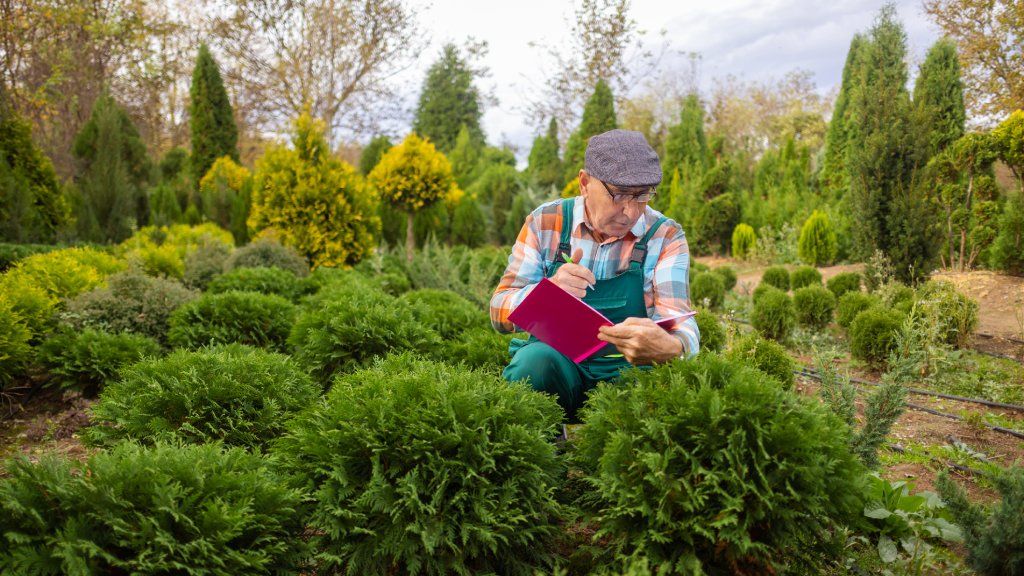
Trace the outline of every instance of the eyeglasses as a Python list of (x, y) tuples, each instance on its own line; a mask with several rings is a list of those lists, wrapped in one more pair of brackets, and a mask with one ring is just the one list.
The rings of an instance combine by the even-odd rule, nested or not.
[(601, 181), (603, 186), (608, 194), (616, 204), (623, 204), (627, 202), (644, 203), (651, 201), (657, 194), (655, 188), (648, 188), (646, 191), (634, 194), (624, 193), (612, 193), (613, 187)]

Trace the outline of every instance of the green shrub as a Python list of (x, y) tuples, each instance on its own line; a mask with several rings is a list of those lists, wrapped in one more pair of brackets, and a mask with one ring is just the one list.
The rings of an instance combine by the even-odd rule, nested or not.
[[(118, 246), (118, 252), (128, 260), (149, 274), (183, 278), (186, 259), (195, 251), (212, 244), (221, 244), (225, 249), (233, 248), (234, 242), (232, 234), (212, 223), (204, 223), (196, 225), (176, 224), (168, 226), (147, 226), (140, 229)], [(194, 209), (190, 204), (190, 211)]]
[(483, 308), (487, 306), (495, 288), (507, 265), (509, 255), (508, 249), (491, 246), (483, 246), (473, 249), (462, 246), (448, 246), (429, 239), (416, 254), (414, 260), (407, 265), (407, 272), (414, 288), (430, 288), (450, 290)]
[(826, 266), (832, 264), (836, 257), (838, 250), (837, 234), (827, 214), (816, 209), (802, 226), (798, 242), (798, 253), (800, 260), (814, 266)]
[(199, 294), (188, 289), (175, 279), (155, 278), (133, 270), (114, 275), (108, 279), (106, 288), (100, 288), (76, 297), (68, 302), (65, 310), (61, 315), (61, 322), (74, 329), (95, 328), (110, 333), (131, 332), (149, 337), (163, 343), (167, 341), (168, 320), (173, 312), (183, 305), (195, 299)]
[(809, 266), (800, 266), (793, 270), (790, 276), (790, 288), (795, 291), (800, 288), (808, 286), (818, 286), (822, 285), (822, 277), (820, 273), (816, 268)]
[(760, 284), (766, 284), (777, 288), (785, 292), (789, 290), (791, 281), (789, 272), (785, 267), (779, 266), (773, 266), (764, 270)]
[(722, 279), (719, 275), (708, 272), (704, 272), (696, 275), (691, 282), (690, 289), (690, 294), (691, 300), (695, 305), (714, 310), (720, 308), (724, 300), (725, 289)]
[(450, 339), (473, 327), (485, 327), (489, 325), (488, 316), (475, 305), (457, 294), (446, 290), (420, 289), (405, 294), (397, 299), (397, 305), (409, 308), (417, 321), (434, 330), (443, 338)]
[(1005, 203), (1003, 212), (999, 219), (998, 232), (993, 242), (990, 253), (991, 266), (1008, 274), (1017, 275), (1024, 275), (1024, 191), (1010, 192)]
[(785, 292), (776, 287), (769, 284), (761, 283), (753, 290), (751, 296), (752, 302), (756, 303), (765, 293), (770, 292), (780, 292), (785, 294)]
[(32, 351), (29, 343), (32, 333), (4, 296), (0, 293), (0, 390), (2, 390), (24, 371), (25, 367), (31, 359)]
[(198, 290), (204, 290), (212, 279), (225, 271), (226, 263), (231, 254), (230, 248), (222, 243), (211, 243), (201, 246), (186, 256), (184, 262), (184, 276), (183, 281), (186, 286)]
[(417, 321), (410, 308), (397, 305), (394, 298), (379, 292), (351, 292), (342, 294), (327, 293), (318, 305), (309, 305), (296, 321), (289, 338), (289, 343), (294, 351), (294, 357), (322, 383), (327, 385), (336, 373), (350, 371), (365, 365), (375, 357), (406, 350), (417, 351), (425, 355), (434, 354), (442, 341), (435, 331)]
[(710, 267), (702, 263), (695, 261), (691, 259), (689, 269), (691, 278), (696, 276), (701, 273), (707, 273), (711, 271)]
[(565, 477), (551, 440), (562, 415), (555, 401), (520, 384), (511, 384), (496, 376), (403, 355), (390, 356), (370, 368), (339, 377), (324, 401), (296, 417), (273, 449), (285, 468), (314, 495), (315, 509), (309, 518), (322, 567), (328, 572), (343, 571), (354, 574), (412, 573), (434, 575), (491, 573), (532, 574), (531, 568), (546, 561), (550, 541), (558, 534), (559, 508), (553, 494)]
[(836, 322), (840, 326), (848, 329), (857, 315), (861, 312), (870, 308), (881, 305), (880, 299), (874, 295), (860, 292), (849, 292), (840, 297), (837, 304)]
[(820, 285), (813, 285), (797, 289), (794, 293), (793, 300), (798, 324), (804, 327), (816, 330), (824, 329), (832, 320), (833, 313), (836, 307), (836, 299), (833, 293)]
[(49, 252), (63, 248), (61, 246), (48, 244), (26, 244), (0, 243), (0, 273), (12, 267), (18, 261), (31, 255)]
[(906, 317), (904, 313), (894, 310), (875, 307), (860, 312), (855, 318), (849, 327), (850, 347), (852, 356), (876, 366), (883, 365), (888, 359), (890, 354), (896, 343), (896, 339)]
[(509, 349), (510, 342), (515, 335), (499, 333), (489, 326), (470, 328), (451, 339), (444, 339), (438, 352), (435, 356), (439, 361), (443, 361), (453, 364), (464, 364), (467, 368), (477, 369), (490, 373), (501, 373), (511, 360)]
[(228, 445), (259, 449), (282, 433), (287, 418), (312, 404), (319, 394), (319, 387), (288, 356), (235, 344), (193, 351), (177, 350), (164, 358), (142, 361), (124, 370), (120, 379), (109, 384), (93, 407), (93, 426), (86, 430), (84, 436), (91, 444), (108, 445), (127, 439), (150, 443), (161, 440), (201, 443), (220, 441)]
[(730, 360), (744, 362), (764, 372), (778, 381), (786, 389), (791, 389), (795, 382), (794, 370), (797, 369), (797, 364), (782, 345), (774, 341), (759, 337), (757, 334), (751, 333), (737, 340), (729, 351), (727, 356)]
[(827, 281), (827, 287), (835, 296), (838, 299), (849, 292), (860, 292), (861, 288), (861, 274), (854, 272), (843, 272), (834, 276)]
[(127, 266), (124, 262), (105, 252), (90, 248), (67, 248), (50, 252), (31, 255), (19, 261), (0, 278), (0, 291), (13, 290), (15, 286), (26, 285), (38, 288), (54, 301), (65, 300), (103, 285), (110, 274), (123, 270)]
[(678, 360), (647, 371), (628, 371), (625, 385), (599, 384), (583, 411), (583, 426), (579, 432), (577, 459), (593, 492), (581, 501), (600, 525), (596, 537), (605, 539), (621, 561), (645, 557), (663, 573), (776, 573), (784, 550), (813, 544), (831, 523), (846, 524), (860, 515), (862, 467), (849, 450), (849, 432), (845, 424), (817, 403), (767, 382), (764, 373), (708, 352), (690, 360)]
[(157, 356), (162, 352), (159, 343), (150, 337), (126, 332), (114, 334), (88, 328), (81, 331), (65, 331), (50, 338), (40, 347), (40, 359), (62, 387), (79, 389), (87, 395), (93, 395), (116, 377), (121, 369), (146, 357)]
[(261, 267), (259, 268), (235, 268), (218, 276), (211, 281), (206, 289), (208, 293), (217, 294), (231, 291), (254, 292), (265, 294), (275, 294), (291, 300), (298, 299), (305, 287), (304, 283), (291, 272), (274, 267)]
[(384, 292), (393, 296), (399, 296), (406, 293), (412, 289), (412, 285), (407, 275), (403, 273), (389, 272), (382, 273), (369, 278), (370, 282)]
[(725, 331), (715, 314), (704, 310), (698, 310), (695, 319), (698, 327), (700, 344), (701, 349), (717, 352), (724, 348), (727, 338)]
[(230, 270), (241, 268), (274, 267), (290, 271), (301, 278), (309, 275), (309, 266), (306, 260), (295, 249), (283, 245), (275, 239), (268, 237), (264, 237), (234, 251), (226, 263), (226, 268)]
[(718, 275), (722, 280), (726, 291), (732, 290), (735, 286), (737, 282), (737, 275), (734, 269), (729, 266), (720, 266), (711, 270), (712, 273)]
[(176, 347), (197, 348), (208, 345), (237, 343), (283, 351), (297, 312), (296, 306), (280, 296), (248, 292), (233, 291), (220, 294), (207, 294), (179, 308), (170, 317), (168, 339), (171, 345)]
[(915, 299), (915, 293), (913, 289), (899, 282), (890, 282), (876, 289), (875, 293), (881, 300), (884, 305), (891, 308), (896, 307), (902, 304), (908, 306), (912, 305)]
[(938, 491), (957, 523), (961, 527), (968, 552), (967, 563), (979, 574), (986, 576), (1015, 575), (1024, 573), (1024, 509), (1024, 468), (1014, 466), (999, 473), (993, 478), (1002, 500), (989, 510), (969, 501), (965, 492), (951, 479), (946, 471), (941, 472), (936, 483)]
[(151, 448), (124, 442), (108, 451), (97, 452), (84, 463), (48, 455), (36, 464), (23, 456), (8, 462), (5, 477), (0, 478), (0, 509), (4, 518), (4, 538), (0, 540), (0, 572), (7, 574), (205, 574), (211, 576), (234, 576), (239, 574), (298, 575), (307, 550), (302, 537), (303, 519), (298, 512), (303, 494), (282, 484), (281, 479), (267, 469), (264, 459), (239, 449), (224, 450), (218, 445), (182, 446), (161, 444)]
[(965, 348), (978, 324), (978, 303), (956, 290), (955, 286), (947, 281), (929, 281), (919, 287), (917, 294), (917, 310), (924, 314), (926, 321), (933, 323), (944, 338), (944, 343)]
[(737, 259), (742, 260), (746, 260), (753, 257), (757, 239), (754, 229), (749, 224), (741, 223), (734, 228), (732, 235), (732, 256)]
[(780, 341), (787, 340), (795, 324), (795, 312), (793, 303), (789, 296), (781, 290), (777, 291), (769, 290), (762, 294), (754, 303), (751, 319), (752, 326), (765, 337)]

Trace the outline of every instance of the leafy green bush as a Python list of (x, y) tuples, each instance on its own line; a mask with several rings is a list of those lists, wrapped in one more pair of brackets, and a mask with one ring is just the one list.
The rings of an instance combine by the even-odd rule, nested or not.
[(254, 241), (247, 245), (236, 249), (226, 263), (226, 268), (230, 270), (241, 268), (274, 267), (289, 271), (300, 277), (306, 277), (309, 273), (309, 266), (306, 260), (295, 249), (283, 245), (272, 237), (265, 237)]
[(178, 350), (163, 358), (147, 360), (124, 369), (121, 379), (109, 384), (93, 407), (94, 426), (87, 429), (84, 436), (91, 444), (108, 445), (127, 439), (150, 443), (161, 440), (173, 440), (191, 443), (220, 441), (229, 445), (260, 449), (281, 433), (288, 417), (311, 404), (319, 394), (319, 388), (288, 356), (235, 344), (194, 351)]
[(831, 522), (846, 523), (860, 516), (862, 467), (849, 450), (848, 427), (818, 404), (767, 382), (764, 373), (709, 352), (690, 360), (678, 360), (647, 371), (628, 371), (625, 385), (599, 384), (584, 409), (576, 457), (593, 491), (581, 501), (599, 524), (597, 536), (606, 539), (621, 561), (644, 556), (667, 573), (774, 573), (783, 550), (812, 543)]
[(791, 389), (795, 382), (794, 370), (798, 367), (796, 363), (783, 346), (774, 341), (763, 338), (753, 333), (744, 336), (736, 341), (725, 356), (731, 360), (743, 362), (758, 369), (776, 379), (786, 389)]
[(838, 299), (849, 292), (860, 292), (861, 286), (861, 274), (854, 272), (843, 272), (834, 276), (827, 281), (827, 287), (835, 296)]
[(450, 339), (473, 327), (487, 327), (489, 322), (488, 316), (475, 305), (454, 292), (432, 289), (420, 289), (405, 294), (398, 298), (396, 305), (408, 307), (417, 321), (434, 330), (443, 338)]
[(780, 292), (785, 294), (785, 292), (776, 287), (769, 284), (761, 283), (752, 291), (751, 298), (752, 302), (756, 303), (765, 293), (770, 292)]
[(438, 352), (435, 356), (439, 361), (444, 361), (453, 364), (463, 364), (468, 367), (491, 373), (501, 373), (511, 359), (509, 347), (513, 334), (502, 334), (497, 332), (489, 326), (468, 329), (453, 338), (443, 340)]
[(40, 359), (61, 386), (65, 388), (76, 388), (91, 396), (116, 377), (120, 369), (147, 357), (160, 355), (161, 349), (159, 343), (150, 337), (126, 332), (114, 334), (88, 328), (81, 331), (65, 331), (50, 338), (40, 347)]
[(799, 325), (816, 330), (824, 329), (832, 320), (833, 313), (836, 307), (836, 299), (833, 293), (820, 285), (812, 285), (795, 290), (793, 298), (796, 314), (796, 318)]
[(208, 345), (237, 343), (283, 351), (291, 328), (297, 314), (296, 306), (280, 296), (248, 292), (231, 291), (221, 294), (207, 294), (177, 309), (170, 317), (168, 339), (171, 345), (177, 347), (197, 348)]
[(1005, 203), (1003, 212), (999, 219), (998, 233), (992, 244), (990, 255), (991, 266), (1006, 273), (1016, 275), (1024, 275), (1024, 191), (1010, 192)]
[(32, 255), (54, 251), (62, 248), (61, 246), (48, 244), (28, 244), (0, 243), (0, 272), (7, 270), (18, 261), (24, 258)]
[(233, 269), (218, 276), (211, 281), (206, 289), (208, 293), (217, 294), (231, 291), (254, 292), (265, 294), (275, 294), (291, 300), (297, 299), (305, 288), (305, 284), (291, 272), (274, 267), (244, 268)]
[(698, 310), (695, 319), (698, 327), (700, 344), (701, 349), (717, 352), (724, 348), (727, 338), (725, 331), (715, 314), (704, 310)]
[(414, 288), (430, 288), (450, 290), (483, 308), (487, 306), (495, 288), (507, 265), (508, 257), (508, 249), (491, 246), (483, 246), (473, 249), (462, 246), (450, 247), (429, 239), (416, 254), (414, 260), (407, 265), (407, 272)]
[(4, 518), (4, 538), (0, 540), (0, 572), (7, 574), (206, 574), (212, 576), (300, 574), (307, 547), (302, 538), (303, 518), (297, 513), (303, 494), (282, 484), (281, 479), (267, 469), (264, 459), (239, 449), (224, 450), (218, 445), (182, 446), (161, 444), (151, 448), (123, 442), (109, 451), (98, 451), (84, 463), (48, 455), (36, 464), (23, 456), (7, 462), (7, 476), (0, 479), (0, 509)]
[(791, 289), (796, 290), (803, 287), (809, 286), (822, 285), (822, 277), (820, 273), (816, 268), (809, 266), (799, 266), (791, 273), (790, 277)]
[(118, 246), (118, 253), (150, 275), (167, 276), (182, 279), (185, 271), (185, 262), (189, 255), (203, 247), (218, 243), (227, 249), (233, 248), (234, 242), (232, 234), (212, 223), (204, 223), (196, 225), (176, 224), (168, 226), (147, 226), (140, 229)]
[(936, 483), (936, 487), (956, 521), (962, 528), (968, 553), (968, 564), (980, 574), (985, 576), (1012, 575), (1024, 573), (1024, 517), (1024, 468), (1015, 466), (1001, 472), (994, 479), (1002, 500), (989, 510), (969, 501), (965, 492), (943, 470)]
[(749, 224), (741, 223), (734, 228), (732, 235), (732, 256), (739, 260), (747, 260), (753, 256), (756, 245), (756, 235), (754, 230)]
[(859, 313), (870, 308), (881, 305), (880, 299), (872, 294), (857, 292), (848, 292), (839, 298), (837, 305), (836, 321), (838, 325), (844, 328), (849, 328), (853, 321)]
[(65, 310), (61, 315), (61, 322), (74, 329), (95, 328), (110, 333), (131, 332), (149, 337), (163, 343), (167, 341), (168, 320), (173, 312), (183, 305), (195, 299), (199, 294), (186, 288), (174, 279), (154, 278), (134, 269), (108, 277), (107, 286), (78, 296), (68, 302)]
[(691, 278), (701, 273), (706, 273), (711, 271), (710, 267), (702, 263), (695, 261), (691, 259), (689, 269)]
[(801, 260), (813, 266), (828, 266), (835, 260), (838, 250), (837, 234), (827, 214), (816, 209), (802, 226), (798, 242), (798, 255)]
[(559, 508), (553, 494), (565, 477), (551, 440), (562, 415), (554, 399), (495, 376), (403, 355), (393, 355), (366, 369), (337, 378), (324, 402), (297, 416), (273, 449), (284, 467), (313, 494), (315, 505), (310, 520), (322, 567), (329, 572), (344, 571), (355, 574), (411, 573), (436, 575), (490, 573), (531, 574), (531, 568), (544, 562), (551, 539), (558, 533)]
[(852, 356), (876, 366), (884, 364), (887, 360), (896, 343), (896, 339), (906, 317), (903, 313), (896, 310), (875, 307), (859, 312), (849, 327), (850, 347)]
[[(60, 307), (60, 302), (103, 285), (109, 275), (124, 269), (127, 264), (111, 255), (91, 248), (67, 248), (50, 252), (31, 255), (19, 261), (0, 277), (0, 293), (8, 294), (15, 309), (24, 318), (31, 329), (42, 326)], [(22, 301), (20, 295), (24, 292), (34, 292), (43, 299), (26, 310), (20, 305)]]
[(751, 316), (751, 323), (754, 328), (765, 337), (780, 341), (787, 340), (795, 324), (796, 318), (793, 303), (789, 296), (780, 290), (768, 290), (755, 300)]
[(719, 275), (708, 272), (704, 272), (696, 275), (691, 282), (690, 289), (690, 293), (691, 301), (696, 305), (708, 308), (713, 310), (720, 308), (724, 300), (725, 289), (722, 279)]
[(719, 266), (711, 270), (712, 273), (717, 275), (722, 279), (726, 292), (734, 288), (737, 282), (737, 275), (734, 269), (730, 266), (726, 266)]
[(913, 485), (905, 481), (891, 482), (874, 473), (868, 475), (865, 497), (866, 502), (864, 513), (871, 531), (878, 534), (877, 549), (881, 560), (887, 564), (898, 560), (900, 548), (911, 555), (910, 561), (919, 561), (927, 555), (931, 547), (927, 540), (939, 539), (960, 542), (962, 538), (960, 529), (951, 522), (952, 516), (935, 493), (926, 491), (912, 494)]
[(7, 386), (16, 376), (20, 375), (31, 358), (32, 352), (30, 344), (31, 332), (4, 296), (0, 293), (0, 352), (0, 390)]
[(226, 262), (232, 253), (229, 247), (221, 243), (214, 242), (200, 246), (184, 258), (184, 276), (183, 281), (186, 286), (203, 291), (212, 279), (225, 271)]
[(789, 271), (785, 268), (781, 266), (773, 266), (764, 270), (760, 284), (766, 284), (777, 288), (785, 292), (789, 290), (791, 281)]
[(877, 288), (874, 293), (879, 297), (884, 305), (891, 308), (898, 307), (902, 305), (908, 309), (913, 304), (916, 295), (913, 289), (899, 282), (889, 282)]
[(927, 321), (935, 324), (944, 338), (944, 342), (961, 348), (966, 346), (978, 324), (978, 303), (956, 290), (955, 286), (949, 281), (933, 281), (924, 282), (918, 289), (916, 306), (918, 311), (924, 314)]

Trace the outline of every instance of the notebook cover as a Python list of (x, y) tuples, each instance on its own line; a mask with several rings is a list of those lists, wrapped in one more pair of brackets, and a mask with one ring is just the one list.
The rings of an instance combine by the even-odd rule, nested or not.
[(568, 357), (578, 364), (608, 344), (597, 337), (600, 326), (610, 326), (614, 324), (592, 307), (545, 278), (541, 281), (511, 313), (509, 319), (517, 326)]

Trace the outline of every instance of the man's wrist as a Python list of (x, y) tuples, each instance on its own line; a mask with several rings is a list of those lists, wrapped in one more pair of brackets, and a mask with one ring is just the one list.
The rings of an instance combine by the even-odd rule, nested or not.
[(678, 341), (680, 345), (680, 349), (677, 355), (679, 357), (683, 357), (686, 353), (687, 350), (685, 338), (679, 332), (674, 332), (670, 334)]

